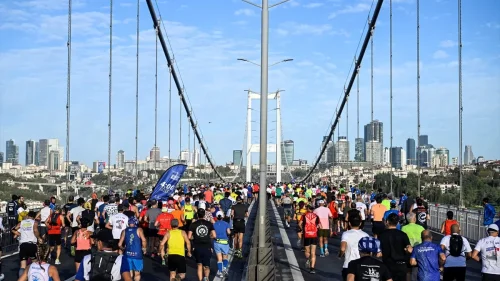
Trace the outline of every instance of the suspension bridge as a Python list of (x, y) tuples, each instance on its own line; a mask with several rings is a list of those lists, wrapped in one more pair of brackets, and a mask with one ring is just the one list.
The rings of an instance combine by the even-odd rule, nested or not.
[[(296, 281), (309, 280), (341, 280), (342, 260), (332, 256), (318, 259), (317, 274), (313, 276), (306, 271), (304, 253), (293, 243), (298, 239), (294, 229), (283, 227), (283, 211), (265, 200), (265, 196), (261, 196), (258, 204), (253, 204), (245, 235), (244, 255), (246, 259), (240, 260), (231, 258), (230, 280), (275, 280), (279, 279)], [(218, 172), (216, 164), (201, 130), (201, 123), (197, 120), (194, 108), (191, 103), (168, 37), (168, 30), (164, 24), (160, 9), (156, 0), (137, 1), (136, 29), (135, 134), (135, 164), (137, 168), (140, 137), (139, 103), (140, 99), (140, 59), (141, 21), (150, 21), (153, 27), (155, 39), (154, 90), (154, 148), (159, 144), (158, 98), (160, 93), (158, 89), (159, 72), (166, 62), (168, 70), (168, 158), (171, 159), (171, 142), (178, 132), (173, 132), (172, 116), (174, 99), (179, 98), (179, 151), (182, 151), (183, 135), (188, 144), (188, 150), (199, 148), (213, 172), (215, 179), (224, 182), (234, 181), (238, 176), (223, 176)], [(247, 171), (243, 180), (252, 181), (252, 153), (259, 153), (260, 185), (267, 186), (267, 156), (269, 152), (276, 153), (276, 182), (282, 182), (282, 170), (290, 173), (289, 161), (282, 167), (282, 157), (287, 158), (286, 151), (281, 144), (284, 139), (282, 126), (289, 120), (282, 120), (281, 95), (282, 90), (269, 91), (267, 77), (268, 68), (283, 62), (289, 62), (294, 59), (286, 59), (273, 64), (268, 64), (268, 8), (279, 6), (282, 2), (269, 6), (268, 0), (264, 0), (261, 4), (249, 3), (262, 9), (262, 55), (260, 65), (242, 58), (238, 60), (255, 64), (261, 67), (261, 91), (246, 90), (248, 99), (246, 125), (242, 148), (245, 153)], [(389, 9), (389, 18), (382, 20), (389, 22), (389, 53), (387, 57), (390, 64), (389, 100), (390, 106), (390, 148), (393, 148), (393, 116), (393, 92), (393, 0), (378, 0), (373, 2), (367, 14), (367, 20), (361, 33), (343, 89), (338, 105), (328, 109), (333, 117), (319, 151), (306, 175), (298, 180), (308, 183), (320, 169), (322, 160), (327, 153), (329, 142), (334, 140), (336, 131), (340, 138), (340, 123), (344, 120), (349, 124), (349, 101), (356, 97), (356, 115), (357, 127), (356, 138), (360, 139), (360, 88), (360, 72), (365, 71), (370, 73), (370, 117), (371, 131), (375, 133), (374, 80), (374, 39), (379, 28), (386, 28), (387, 24), (377, 27), (381, 9)], [(77, 149), (71, 145), (72, 72), (73, 2), (68, 0), (67, 64), (66, 141), (65, 153), (66, 163), (71, 160), (71, 152)], [(457, 10), (451, 12), (457, 19), (458, 82), (457, 88), (459, 136), (458, 141), (459, 152), (458, 159), (460, 174), (459, 186), (462, 186), (462, 114), (463, 110), (462, 93), (462, 20), (461, 1), (457, 0)], [(113, 6), (117, 1), (109, 0), (109, 34), (108, 143), (107, 161), (111, 164), (113, 122), (113, 50)], [(428, 2), (415, 0), (416, 19), (407, 19), (415, 24), (416, 36), (416, 73), (415, 114), (417, 118), (415, 129), (417, 136), (421, 135), (420, 77), (421, 73), (420, 48), (420, 5)], [(164, 280), (168, 273), (157, 260), (147, 258), (145, 262), (143, 280), (155, 281)], [(276, 129), (276, 143), (269, 143), (267, 136), (268, 100), (276, 100)], [(3, 271), (7, 280), (16, 280), (18, 261), (15, 252), (6, 254), (2, 259)], [(253, 125), (256, 120), (252, 120), (252, 100), (260, 100), (260, 141), (255, 143), (252, 137)], [(74, 266), (67, 254), (63, 253), (63, 264), (58, 267), (62, 280), (74, 280)], [(466, 280), (480, 280), (480, 265), (469, 260)], [(371, 142), (370, 154), (366, 156), (371, 170), (375, 168), (376, 150)], [(330, 239), (329, 248), (331, 254), (339, 251), (340, 241), (339, 237)], [(193, 260), (188, 260), (188, 280), (192, 280), (196, 273), (196, 266)], [(215, 259), (211, 259), (211, 280), (220, 280), (215, 275), (217, 268)], [(421, 185), (421, 167), (417, 165), (419, 196)], [(273, 257), (265, 263), (260, 255), (263, 251)], [(53, 184), (18, 182), (22, 184), (52, 185), (60, 188), (61, 184)], [(463, 207), (463, 194), (461, 188), (459, 204), (451, 208)], [(158, 155), (154, 153), (155, 171), (159, 162)], [(480, 229), (480, 217), (478, 217), (473, 227)], [(146, 6), (149, 13), (145, 15), (139, 12)], [(68, 168), (66, 186), (71, 186)], [(112, 189), (111, 176), (109, 176), (107, 188)], [(393, 193), (393, 183), (391, 179), (389, 190)], [(187, 121), (187, 128), (183, 128), (182, 120)], [(434, 238), (438, 243), (441, 236), (436, 234)], [(244, 166), (242, 156), (239, 163), (239, 167)], [(346, 140), (350, 139), (347, 125)], [(112, 174), (108, 164), (108, 175)], [(392, 180), (394, 170), (390, 168)], [(469, 232), (475, 236), (480, 232)], [(470, 223), (466, 218), (463, 225)], [(419, 136), (417, 147), (421, 146)], [(261, 187), (261, 195), (266, 193)], [(469, 237), (473, 241), (478, 237)]]

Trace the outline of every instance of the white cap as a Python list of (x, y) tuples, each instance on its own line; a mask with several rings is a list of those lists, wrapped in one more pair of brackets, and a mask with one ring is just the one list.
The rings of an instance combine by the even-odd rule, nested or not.
[(198, 209), (206, 209), (206, 205), (205, 202), (199, 202), (198, 207)]
[(222, 211), (218, 211), (216, 214), (217, 219), (219, 216), (224, 217), (224, 215)]
[(499, 228), (497, 224), (491, 224), (488, 226), (488, 230), (489, 230), (491, 229), (496, 231), (499, 232)]
[(320, 200), (319, 199), (318, 204), (324, 204), (325, 203), (324, 200)]

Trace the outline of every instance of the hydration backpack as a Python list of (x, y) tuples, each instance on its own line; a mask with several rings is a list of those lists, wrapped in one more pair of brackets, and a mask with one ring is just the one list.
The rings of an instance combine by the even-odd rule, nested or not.
[(102, 278), (102, 280), (113, 280), (113, 277), (111, 273), (112, 269), (115, 264), (116, 259), (118, 258), (119, 254), (114, 252), (103, 252), (99, 251), (91, 255), (90, 264), (91, 268), (89, 274), (89, 279), (91, 280), (95, 278)]
[(60, 215), (61, 214), (53, 213), (51, 217), (50, 218), (50, 225), (53, 226), (57, 226), (58, 224), (58, 219)]
[(450, 240), (449, 247), (449, 251), (451, 256), (457, 257), (461, 256), (462, 252), (463, 244), (463, 240), (462, 236), (458, 235), (451, 235)]
[(16, 204), (17, 206), (16, 202), (12, 201), (8, 202), (6, 209), (7, 211), (7, 213), (9, 217), (16, 217), (17, 215)]

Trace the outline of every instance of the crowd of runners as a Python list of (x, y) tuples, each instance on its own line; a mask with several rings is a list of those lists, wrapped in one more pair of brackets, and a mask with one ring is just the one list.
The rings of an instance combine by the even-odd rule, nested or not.
[(54, 196), (46, 200), (43, 207), (37, 212), (28, 209), (24, 202), (24, 198), (13, 195), (11, 200), (7, 205), (8, 227), (12, 233), (11, 238), (19, 242), (19, 281), (60, 281), (58, 270), (62, 251), (67, 251), (73, 258), (76, 281), (140, 280), (144, 265), (143, 257), (149, 257), (167, 267), (170, 274), (165, 280), (183, 280), (186, 276), (186, 257), (195, 259), (197, 266), (197, 276), (192, 276), (190, 280), (208, 281), (211, 257), (215, 253), (218, 268), (217, 275), (221, 277), (228, 276), (229, 258), (230, 250), (235, 257), (242, 258), (243, 238), (249, 205), (253, 197), (253, 189), (246, 186), (237, 184), (211, 185), (182, 186), (167, 200), (154, 200), (137, 190), (130, 190), (122, 195), (104, 195), (99, 198), (95, 193), (88, 198), (69, 196), (67, 202), (59, 204)]
[[(448, 211), (446, 220), (442, 222), (441, 233), (444, 236), (439, 243), (434, 243), (433, 239), (438, 235), (429, 230), (427, 224), (430, 219), (427, 203), (421, 198), (402, 194), (398, 199), (379, 190), (367, 192), (351, 187), (347, 190), (326, 185), (312, 185), (278, 184), (267, 187), (267, 194), (279, 208), (283, 208), (283, 219), (286, 227), (295, 227), (297, 232), (297, 246), (304, 252), (306, 260), (305, 268), (312, 274), (316, 272), (315, 268), (317, 254), (321, 259), (329, 256), (328, 244), (336, 236), (340, 238), (340, 249), (336, 256), (344, 260), (341, 271), (343, 280), (353, 281), (364, 280), (425, 281), (454, 280), (461, 281), (466, 280), (467, 260), (472, 259), (482, 264), (482, 280), (487, 281), (493, 280), (500, 281), (500, 238), (498, 237), (500, 221), (486, 225), (486, 237), (482, 239), (472, 248), (468, 240), (460, 234), (460, 226), (452, 211)], [(494, 213), (494, 209), (485, 197), (483, 205)]]

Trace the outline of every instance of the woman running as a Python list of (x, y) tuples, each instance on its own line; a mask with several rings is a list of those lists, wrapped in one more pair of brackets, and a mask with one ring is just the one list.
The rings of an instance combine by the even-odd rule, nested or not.
[(42, 280), (61, 281), (56, 267), (47, 263), (47, 259), (49, 254), (49, 246), (46, 244), (39, 244), (37, 250), (36, 259), (33, 263), (32, 262), (17, 281), (35, 281)]

